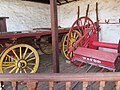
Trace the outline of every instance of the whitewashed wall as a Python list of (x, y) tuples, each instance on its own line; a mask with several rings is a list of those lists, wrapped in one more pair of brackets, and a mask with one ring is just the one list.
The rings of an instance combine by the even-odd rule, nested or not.
[[(97, 1), (99, 5), (99, 17), (100, 21), (104, 21), (106, 19), (112, 19), (113, 22), (118, 22), (120, 18), (120, 0), (80, 0), (75, 2), (74, 2), (60, 6), (59, 10), (60, 14), (59, 16), (60, 20), (60, 25), (63, 27), (68, 27), (72, 25), (73, 23), (77, 18), (77, 9), (79, 5), (80, 7), (80, 16), (85, 16), (86, 11), (87, 7), (87, 4), (90, 4), (89, 13), (88, 17), (89, 16), (94, 22), (96, 18), (95, 7), (97, 6), (95, 5)], [(103, 25), (101, 26), (102, 30), (100, 33), (100, 41), (105, 41), (109, 42), (118, 43), (118, 42), (120, 38), (120, 24), (118, 25)]]
[(7, 19), (7, 25), (8, 31), (16, 31), (31, 30), (34, 28), (39, 28), (50, 27), (50, 6), (46, 4), (36, 3), (32, 2), (28, 2), (19, 0), (0, 0), (0, 17), (9, 17), (9, 19)]
[[(0, 0), (0, 17), (9, 17), (9, 20), (8, 18), (7, 22), (8, 31), (18, 31), (31, 30), (34, 28), (47, 28), (51, 27), (50, 14), (50, 5), (46, 4), (32, 2), (17, 0)], [(59, 21), (58, 22), (60, 27), (70, 27), (77, 18), (77, 9), (79, 5), (80, 7), (80, 16), (84, 16), (86, 12), (87, 4), (90, 4), (89, 16), (94, 22), (96, 17), (95, 9), (95, 5), (97, 1), (99, 5), (99, 17), (100, 21), (104, 21), (106, 19), (111, 19), (116, 22), (120, 19), (120, 0), (80, 0), (78, 1), (67, 4), (63, 4), (65, 5), (58, 6), (58, 17)], [(102, 30), (100, 33), (100, 41), (104, 41), (118, 43), (118, 42), (120, 38), (120, 25), (103, 25), (101, 26)]]

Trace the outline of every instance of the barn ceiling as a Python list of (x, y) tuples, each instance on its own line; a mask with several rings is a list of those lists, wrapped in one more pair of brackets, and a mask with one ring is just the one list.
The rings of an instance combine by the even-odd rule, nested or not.
[[(61, 5), (69, 3), (75, 1), (80, 1), (78, 0), (57, 0), (57, 5)], [(25, 1), (29, 1), (41, 3), (50, 4), (50, 0), (23, 0)]]

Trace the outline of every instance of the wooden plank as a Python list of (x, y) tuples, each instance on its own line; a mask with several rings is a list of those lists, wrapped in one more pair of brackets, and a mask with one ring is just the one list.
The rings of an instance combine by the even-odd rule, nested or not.
[(71, 82), (66, 82), (66, 90), (70, 90), (71, 84)]
[(49, 83), (49, 90), (54, 90), (54, 83), (55, 82), (51, 81)]
[(36, 81), (34, 82), (39, 81), (46, 81), (44, 82), (51, 81), (102, 81), (100, 80), (105, 81), (120, 81), (120, 72), (113, 72), (115, 73), (109, 72), (104, 73), (106, 72), (102, 73), (56, 73), (42, 74), (44, 73), (38, 74), (40, 73), (32, 74), (11, 74), (13, 75), (9, 74), (0, 74), (0, 77), (1, 81)]
[(29, 90), (36, 90), (36, 82), (27, 82), (27, 86)]
[(100, 83), (99, 90), (104, 90), (105, 85), (105, 81), (100, 81)]
[(88, 82), (87, 81), (83, 81), (83, 90), (87, 90)]
[(120, 81), (117, 81), (116, 84), (116, 90), (120, 90)]
[(18, 90), (17, 82), (16, 81), (12, 81), (12, 84), (13, 90)]

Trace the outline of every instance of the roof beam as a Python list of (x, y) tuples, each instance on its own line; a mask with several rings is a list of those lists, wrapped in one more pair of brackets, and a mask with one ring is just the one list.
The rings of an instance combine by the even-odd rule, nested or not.
[(69, 4), (68, 0), (65, 0), (67, 4), (68, 2)]
[(58, 0), (57, 1), (61, 6), (61, 2)]

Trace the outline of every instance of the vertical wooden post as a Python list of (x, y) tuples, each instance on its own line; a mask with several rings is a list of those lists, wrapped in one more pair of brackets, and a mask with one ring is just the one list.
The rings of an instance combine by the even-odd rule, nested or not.
[(59, 51), (58, 46), (58, 25), (57, 12), (57, 4), (56, 0), (50, 0), (50, 4), (51, 14), (51, 23), (52, 37), (52, 51), (53, 51), (52, 55), (53, 69), (54, 74), (55, 73), (59, 73), (59, 60), (58, 49)]
[(0, 17), (0, 32), (7, 32), (6, 19), (8, 19), (8, 17)]
[(66, 82), (66, 90), (70, 90), (71, 84), (71, 82)]
[(119, 39), (118, 48), (118, 53), (120, 53), (120, 41)]
[(27, 82), (27, 86), (29, 90), (36, 90), (36, 82)]
[(100, 81), (100, 83), (99, 90), (104, 90), (105, 85), (105, 81)]
[(12, 81), (12, 84), (13, 90), (18, 90), (17, 82), (16, 81)]
[(83, 90), (87, 90), (88, 82), (87, 81), (83, 81)]
[(78, 20), (80, 16), (80, 6), (78, 6), (77, 18)]
[(49, 83), (49, 90), (54, 90), (54, 82), (52, 81), (50, 82)]
[(88, 3), (86, 13), (86, 17), (88, 17), (89, 8), (89, 4)]
[(117, 81), (116, 84), (116, 90), (120, 90), (120, 81)]
[(98, 2), (96, 2), (96, 22), (100, 21), (99, 20), (98, 13)]

